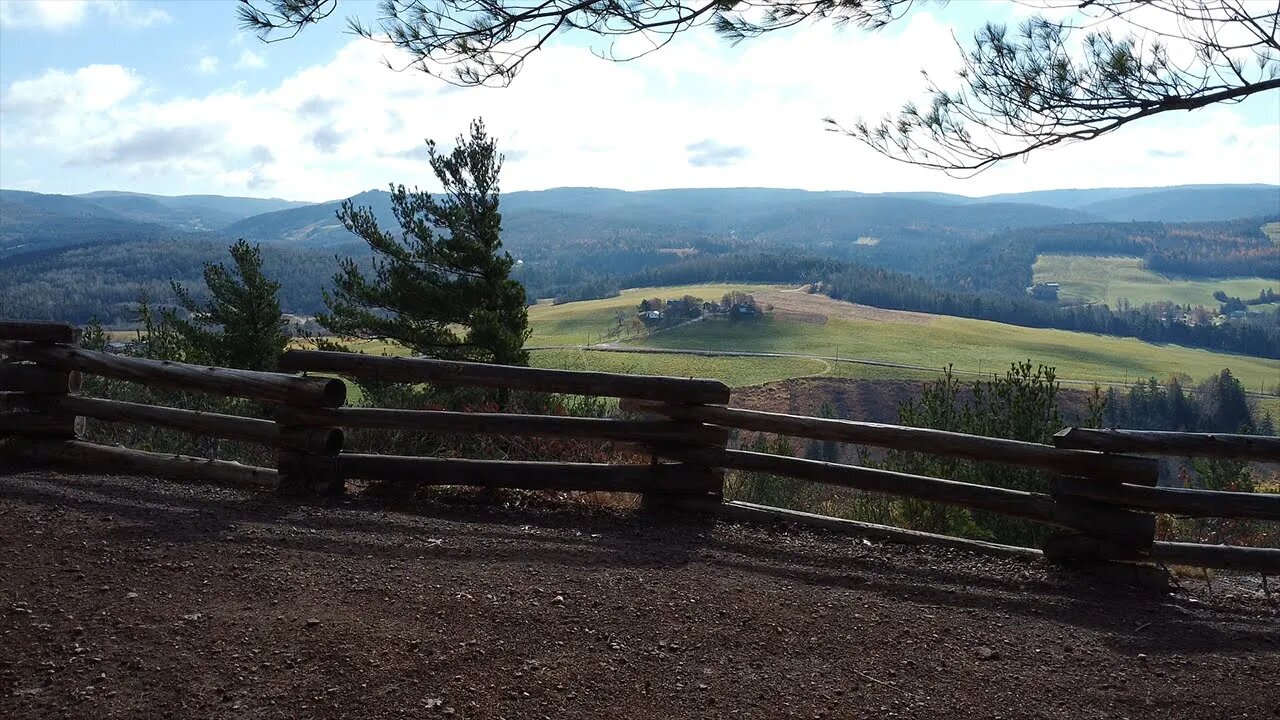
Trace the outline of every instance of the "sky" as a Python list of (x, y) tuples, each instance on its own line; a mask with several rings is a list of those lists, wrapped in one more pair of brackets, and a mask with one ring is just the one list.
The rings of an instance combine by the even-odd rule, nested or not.
[[(853, 139), (825, 131), (824, 116), (847, 123), (892, 112), (923, 90), (922, 69), (945, 81), (958, 69), (958, 47), (984, 21), (1012, 22), (1027, 11), (1011, 3), (965, 0), (919, 6), (902, 22), (876, 33), (824, 24), (805, 25), (731, 46), (706, 29), (686, 33), (660, 51), (630, 63), (597, 60), (588, 41), (563, 37), (533, 57), (509, 88), (459, 88), (415, 71), (396, 72), (381, 65), (389, 48), (348, 34), (337, 16), (289, 41), (266, 44), (239, 27), (233, 3), (224, 1), (0, 0), (0, 187), (66, 195), (108, 189), (172, 195), (201, 193), (325, 201), (396, 183), (434, 189), (423, 140), (431, 137), (446, 145), (480, 115), (506, 155), (503, 191), (585, 186), (639, 189), (748, 186), (872, 192), (941, 191), (973, 196), (1040, 189), (1220, 183), (1280, 183), (1280, 92), (1265, 93), (1237, 105), (1160, 116), (1095, 141), (1053, 148), (963, 180), (889, 160)], [(338, 13), (373, 13), (372, 2), (347, 0)]]

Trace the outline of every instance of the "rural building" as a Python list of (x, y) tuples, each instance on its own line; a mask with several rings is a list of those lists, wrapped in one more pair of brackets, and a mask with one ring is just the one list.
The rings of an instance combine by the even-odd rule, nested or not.
[(1037, 299), (1058, 301), (1060, 284), (1056, 282), (1049, 282), (1047, 283), (1036, 283), (1026, 289), (1027, 294)]

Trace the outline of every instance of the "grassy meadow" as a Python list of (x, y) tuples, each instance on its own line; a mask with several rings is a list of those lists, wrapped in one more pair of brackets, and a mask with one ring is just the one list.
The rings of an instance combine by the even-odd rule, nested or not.
[(1057, 282), (1061, 284), (1060, 298), (1070, 304), (1101, 302), (1115, 308), (1120, 298), (1125, 298), (1134, 306), (1161, 301), (1172, 301), (1182, 305), (1216, 307), (1219, 303), (1213, 297), (1214, 291), (1221, 290), (1232, 296), (1246, 299), (1255, 297), (1266, 288), (1280, 288), (1280, 282), (1259, 277), (1198, 280), (1169, 278), (1144, 269), (1140, 258), (1078, 255), (1039, 255), (1033, 267), (1033, 282)]
[(639, 354), (566, 348), (531, 351), (531, 365), (541, 367), (683, 377), (696, 377), (717, 379), (732, 387), (742, 387), (795, 378), (822, 376), (861, 379), (935, 379), (937, 372), (871, 366), (812, 358), (734, 357), (685, 354)]
[[(631, 313), (642, 298), (657, 296), (668, 298), (689, 294), (709, 299), (734, 288), (755, 293), (762, 302), (775, 301), (779, 306), (771, 316), (755, 322), (734, 323), (717, 319), (694, 323), (623, 341), (629, 346), (675, 349), (796, 353), (906, 364), (939, 369), (950, 363), (965, 371), (1002, 372), (1010, 362), (1025, 359), (1056, 366), (1060, 378), (1113, 383), (1183, 373), (1199, 379), (1229, 367), (1251, 391), (1280, 384), (1280, 362), (1175, 346), (1162, 346), (1131, 339), (1047, 329), (1038, 329), (970, 319), (880, 310), (860, 313), (858, 307), (823, 297), (788, 292), (781, 287), (716, 285), (632, 290), (614, 298), (530, 308), (531, 346), (581, 345), (590, 332), (593, 339), (613, 325), (616, 311)], [(827, 375), (858, 377), (932, 377), (937, 371), (883, 368), (810, 358), (702, 357), (690, 355), (644, 355), (557, 349), (533, 352), (533, 363), (546, 367), (574, 367), (652, 374), (716, 377), (736, 387), (796, 376)]]
[(930, 324), (879, 322), (833, 319), (820, 326), (776, 317), (753, 323), (705, 322), (674, 329), (644, 341), (647, 346), (671, 348), (726, 349), (832, 355), (836, 353), (857, 358), (938, 368), (950, 363), (963, 370), (1000, 371), (1014, 360), (1027, 359), (1056, 367), (1060, 378), (1114, 382), (1184, 373), (1198, 379), (1227, 367), (1251, 389), (1280, 382), (1280, 362), (1174, 346), (1157, 346), (1134, 339), (1022, 327), (961, 318), (939, 317)]

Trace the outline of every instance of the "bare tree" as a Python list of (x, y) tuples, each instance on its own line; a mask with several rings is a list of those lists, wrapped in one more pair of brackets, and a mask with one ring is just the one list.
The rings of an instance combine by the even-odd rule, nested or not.
[[(846, 126), (828, 117), (829, 129), (857, 138), (888, 157), (953, 173), (972, 174), (999, 162), (1064, 142), (1090, 140), (1156, 114), (1240, 101), (1255, 94), (1280, 89), (1280, 0), (1014, 0), (1055, 17), (1036, 14), (1014, 28), (989, 22), (966, 44), (957, 42), (962, 58), (957, 90), (926, 77), (927, 107), (910, 103), (877, 121), (860, 120)], [(404, 65), (461, 85), (505, 85), (513, 80), (527, 60), (558, 32), (573, 32), (605, 38), (608, 45), (596, 54), (615, 61), (630, 60), (661, 48), (679, 33), (705, 25), (734, 43), (815, 20), (876, 30), (904, 18), (924, 0), (380, 0), (375, 18), (348, 17), (350, 31), (402, 50), (410, 60)], [(268, 42), (287, 38), (335, 13), (340, 0), (240, 0), (241, 24)], [(649, 44), (638, 53), (618, 54), (614, 42), (628, 36), (642, 36)]]

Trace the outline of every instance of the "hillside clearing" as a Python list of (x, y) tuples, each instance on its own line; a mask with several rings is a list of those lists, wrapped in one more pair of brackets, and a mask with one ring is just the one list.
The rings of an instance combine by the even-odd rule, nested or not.
[(1115, 309), (1123, 297), (1133, 306), (1169, 300), (1178, 304), (1216, 308), (1220, 303), (1213, 298), (1213, 292), (1220, 290), (1234, 297), (1255, 298), (1266, 288), (1280, 288), (1280, 281), (1257, 277), (1198, 280), (1170, 278), (1144, 269), (1140, 258), (1081, 255), (1039, 255), (1033, 267), (1033, 282), (1060, 282), (1060, 298), (1065, 304), (1104, 303)]
[[(1156, 345), (1139, 340), (1051, 329), (1030, 328), (980, 320), (875, 309), (863, 309), (819, 295), (777, 293), (777, 288), (764, 291), (759, 296), (780, 303), (773, 316), (756, 321), (732, 322), (718, 319), (692, 323), (626, 341), (629, 346), (693, 350), (774, 352), (860, 359), (941, 369), (950, 363), (962, 371), (1002, 372), (1013, 362), (1026, 359), (1056, 367), (1059, 378), (1109, 383), (1123, 383), (1153, 377), (1164, 379), (1178, 372), (1200, 379), (1228, 367), (1252, 391), (1280, 383), (1280, 361), (1167, 345)], [(796, 319), (790, 315), (791, 301), (802, 307), (807, 319)], [(562, 313), (570, 313), (573, 304), (558, 306)], [(826, 317), (821, 323), (811, 320), (814, 314)]]
[(725, 294), (736, 290), (750, 292), (768, 289), (775, 286), (755, 284), (706, 284), (686, 286), (628, 289), (616, 297), (566, 303), (558, 305), (542, 302), (529, 308), (529, 318), (532, 334), (527, 342), (529, 347), (574, 346), (603, 341), (604, 334), (616, 327), (615, 315), (621, 310), (628, 319), (634, 316), (636, 307), (643, 299), (656, 297), (668, 299), (691, 295), (707, 300), (719, 299)]

